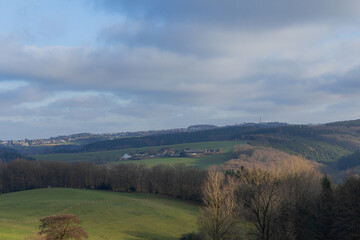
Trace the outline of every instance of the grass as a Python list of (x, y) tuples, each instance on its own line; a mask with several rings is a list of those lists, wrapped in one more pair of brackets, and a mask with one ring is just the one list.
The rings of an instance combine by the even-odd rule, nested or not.
[(0, 239), (14, 240), (27, 239), (31, 240), (36, 238), (40, 218), (58, 213), (68, 213), (77, 215), (81, 221), (81, 225), (88, 234), (90, 240), (107, 239), (121, 240), (144, 239), (156, 239), (160, 240), (165, 239), (173, 240), (178, 239), (181, 234), (196, 230), (196, 220), (198, 213), (198, 206), (180, 200), (176, 200), (149, 194), (127, 193), (121, 193), (87, 190), (56, 188), (51, 189), (41, 189), (11, 193), (0, 195)]
[(166, 147), (172, 149), (181, 150), (189, 148), (190, 149), (223, 149), (223, 154), (212, 155), (204, 156), (200, 158), (161, 158), (127, 161), (126, 162), (142, 163), (148, 166), (153, 166), (159, 164), (168, 164), (172, 165), (176, 163), (184, 163), (187, 165), (192, 166), (207, 167), (214, 164), (220, 164), (229, 159), (229, 152), (231, 152), (234, 146), (243, 143), (243, 141), (213, 141), (209, 142), (189, 143), (172, 145), (148, 147), (106, 151), (79, 153), (68, 153), (52, 154), (32, 155), (32, 157), (38, 160), (63, 161), (70, 162), (88, 161), (101, 163), (114, 162), (116, 161), (126, 153), (132, 153), (144, 151), (157, 151), (162, 148)]

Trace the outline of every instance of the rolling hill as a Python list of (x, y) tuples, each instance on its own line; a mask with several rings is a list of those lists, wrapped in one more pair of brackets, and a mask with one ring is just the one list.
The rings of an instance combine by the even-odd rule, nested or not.
[(180, 133), (157, 136), (153, 136), (112, 140), (99, 142), (88, 144), (83, 147), (83, 151), (88, 152), (94, 152), (102, 150), (114, 150), (154, 146), (160, 146), (172, 144), (191, 143), (207, 141), (225, 141), (240, 140), (248, 142), (251, 145), (258, 145), (270, 147), (295, 155), (298, 155), (311, 160), (324, 163), (327, 162), (332, 162), (359, 149), (360, 149), (360, 120), (353, 120), (355, 121), (340, 122), (321, 125), (291, 125), (269, 126), (260, 124), (248, 126), (245, 125), (224, 127), (190, 133)]
[(198, 206), (192, 203), (167, 198), (152, 194), (117, 193), (111, 192), (87, 190), (56, 188), (23, 191), (1, 195), (0, 200), (0, 239), (11, 240), (36, 239), (38, 230), (39, 219), (45, 216), (52, 215), (59, 213), (69, 213), (77, 215), (81, 221), (81, 225), (88, 234), (90, 239), (94, 240), (105, 239), (112, 239), (116, 240), (121, 239), (152, 239), (156, 240), (169, 239), (178, 239), (181, 234), (194, 231), (196, 226), (196, 220), (198, 213)]

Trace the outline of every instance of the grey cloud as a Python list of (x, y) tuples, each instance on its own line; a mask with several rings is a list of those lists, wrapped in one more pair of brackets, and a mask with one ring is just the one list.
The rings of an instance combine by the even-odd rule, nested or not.
[(360, 65), (355, 67), (354, 67), (342, 74), (334, 75), (329, 75), (325, 77), (328, 79), (328, 84), (322, 86), (322, 89), (326, 91), (327, 90), (333, 93), (340, 94), (359, 94), (360, 88)]
[(114, 24), (103, 29), (99, 34), (99, 41), (108, 44), (123, 45), (133, 47), (152, 47), (178, 53), (185, 55), (194, 55), (200, 58), (206, 58), (224, 56), (231, 54), (240, 56), (243, 55), (260, 54), (267, 55), (270, 48), (274, 52), (274, 47), (281, 51), (281, 47), (285, 47), (284, 51), (289, 47), (300, 47), (311, 41), (315, 41), (329, 33), (329, 26), (325, 24), (316, 24), (300, 25), (293, 27), (289, 25), (279, 28), (267, 28), (259, 30), (253, 29), (225, 28), (222, 26), (208, 26), (205, 24), (198, 24), (182, 22), (171, 22), (158, 26), (154, 22), (146, 20), (128, 21)]
[(52, 89), (89, 89), (119, 91), (137, 93), (157, 91), (166, 94), (169, 92), (174, 91), (185, 94), (192, 93), (193, 94), (200, 93), (213, 84), (218, 81), (219, 74), (225, 80), (234, 78), (235, 74), (225, 68), (221, 70), (221, 62), (212, 59), (203, 61), (199, 59), (166, 52), (162, 52), (155, 49), (128, 49), (128, 48), (117, 50), (111, 52), (107, 49), (94, 50), (59, 48), (21, 48), (10, 51), (3, 45), (4, 53), (0, 59), (0, 71), (6, 74), (26, 79), (33, 82), (37, 82)]
[(325, 20), (326, 21), (332, 20), (339, 21), (347, 20), (359, 16), (360, 4), (357, 0), (346, 0), (342, 1), (332, 0), (323, 0), (313, 1), (309, 0), (299, 1), (289, 1), (285, 0), (265, 1), (252, 0), (244, 1), (231, 0), (217, 1), (212, 1), (202, 0), (198, 1), (182, 0), (169, 1), (163, 0), (147, 1), (117, 0), (105, 0), (101, 1), (94, 1), (96, 6), (101, 5), (107, 10), (111, 12), (125, 13), (135, 18), (139, 18), (154, 19), (160, 22), (167, 21), (176, 21), (197, 23), (218, 24), (233, 27), (240, 27), (251, 28), (255, 27), (266, 28), (273, 26), (280, 26)]
[[(275, 38), (285, 47), (293, 44), (293, 48), (300, 43), (298, 47), (302, 47), (307, 38), (314, 42), (319, 37), (324, 37), (323, 31), (329, 31), (341, 29), (344, 25), (357, 27), (360, 22), (360, 2), (353, 0), (338, 1), (334, 0), (306, 1), (288, 1), (284, 0), (266, 1), (239, 1), (235, 0), (215, 1), (191, 1), (187, 0), (165, 1), (158, 0), (154, 1), (121, 1), (105, 0), (103, 1), (95, 1), (96, 5), (104, 8), (113, 13), (117, 13), (127, 16), (126, 21), (119, 22), (104, 28), (99, 34), (100, 42), (124, 45), (134, 47), (153, 47), (183, 54), (194, 55), (201, 58), (205, 57), (224, 56), (230, 53), (245, 54), (250, 51), (259, 52), (265, 48), (264, 54), (268, 54), (265, 47), (276, 45)], [(242, 44), (245, 48), (241, 48)]]
[(109, 105), (113, 100), (111, 99), (107, 99), (100, 96), (94, 96), (88, 95), (90, 96), (76, 96), (69, 98), (60, 99), (50, 104), (49, 105), (48, 107), (52, 109), (62, 109), (65, 105), (67, 108), (80, 109), (95, 109), (93, 110), (100, 109), (107, 109)]
[(20, 87), (13, 90), (1, 91), (0, 92), (0, 106), (4, 106), (13, 107), (20, 104), (24, 102), (35, 102), (40, 100), (49, 95), (37, 88), (29, 86), (24, 86), (26, 87)]

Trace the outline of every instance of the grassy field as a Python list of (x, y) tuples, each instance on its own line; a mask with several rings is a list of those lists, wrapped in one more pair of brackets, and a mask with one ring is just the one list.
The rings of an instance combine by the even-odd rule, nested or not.
[(223, 154), (212, 155), (204, 156), (200, 158), (160, 158), (148, 159), (133, 161), (126, 161), (125, 163), (135, 162), (136, 163), (142, 163), (151, 166), (158, 164), (167, 164), (184, 163), (187, 165), (192, 166), (207, 167), (214, 164), (220, 164), (229, 159), (229, 154), (232, 150), (234, 145), (240, 144), (244, 141), (214, 141), (212, 142), (207, 142), (191, 143), (171, 145), (150, 147), (118, 150), (81, 153), (48, 154), (37, 155), (30, 156), (38, 160), (62, 161), (71, 162), (87, 161), (107, 163), (108, 162), (115, 162), (126, 153), (132, 154), (132, 153), (144, 151), (157, 151), (162, 148), (166, 147), (172, 149), (181, 150), (189, 148), (190, 149), (223, 149)]
[(18, 192), (0, 195), (0, 239), (13, 240), (36, 239), (38, 228), (40, 218), (58, 213), (69, 213), (77, 215), (81, 221), (81, 225), (88, 234), (90, 240), (107, 239), (121, 240), (132, 239), (155, 239), (159, 240), (166, 239), (178, 239), (181, 234), (196, 230), (196, 220), (198, 213), (198, 206), (180, 200), (176, 200), (149, 194), (125, 193), (121, 193), (87, 190), (56, 188), (51, 189), (42, 189)]
[(186, 165), (187, 166), (192, 166), (201, 168), (205, 169), (212, 165), (217, 165), (222, 164), (231, 159), (232, 157), (232, 151), (227, 150), (229, 151), (227, 151), (223, 153), (211, 155), (206, 155), (196, 158), (177, 157), (169, 158), (155, 158), (139, 160), (120, 161), (113, 163), (116, 164), (127, 164), (132, 163), (139, 164), (143, 164), (149, 167), (150, 167), (161, 164), (164, 165), (172, 165), (181, 163)]

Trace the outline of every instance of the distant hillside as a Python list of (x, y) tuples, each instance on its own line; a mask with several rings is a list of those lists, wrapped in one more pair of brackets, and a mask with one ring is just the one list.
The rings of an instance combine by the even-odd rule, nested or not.
[(360, 166), (360, 151), (357, 151), (353, 153), (342, 157), (339, 159), (334, 163), (334, 167), (341, 171)]
[(307, 159), (319, 162), (331, 162), (336, 160), (341, 157), (350, 153), (354, 150), (353, 146), (339, 143), (330, 138), (329, 135), (334, 136), (340, 132), (333, 128), (328, 128), (320, 126), (305, 126), (299, 125), (297, 126), (289, 126), (267, 129), (261, 129), (251, 132), (245, 134), (240, 137), (242, 139), (246, 139), (249, 144), (271, 147), (292, 154), (299, 155)]
[(349, 127), (360, 126), (360, 119), (358, 119), (356, 120), (339, 121), (326, 124), (328, 126), (342, 126)]
[(96, 151), (113, 150), (144, 147), (155, 146), (168, 145), (186, 143), (202, 142), (211, 141), (217, 141), (234, 140), (243, 134), (252, 131), (259, 129), (258, 127), (231, 126), (233, 127), (225, 127), (193, 132), (189, 132), (168, 134), (152, 136), (118, 139), (98, 142), (85, 145), (82, 151)]
[(193, 132), (211, 129), (218, 128), (217, 126), (213, 125), (208, 125), (204, 124), (202, 125), (193, 125), (186, 128), (165, 129), (159, 130), (138, 131), (132, 132), (122, 132), (102, 133), (98, 134), (88, 133), (80, 133), (47, 138), (48, 139), (33, 139), (11, 140), (0, 140), (0, 144), (4, 146), (17, 148), (25, 152), (30, 152), (27, 147), (33, 147), (37, 148), (40, 147), (39, 150), (43, 151), (51, 151), (53, 147), (59, 146), (63, 146), (64, 151), (73, 151), (73, 147), (65, 147), (69, 145), (76, 146), (88, 144), (96, 142), (117, 139), (122, 138), (141, 137), (157, 135), (163, 135), (177, 133), (189, 132)]
[[(262, 146), (269, 147), (294, 155), (300, 156), (307, 159), (323, 163), (333, 162), (360, 149), (360, 120), (354, 120), (317, 125), (290, 125), (278, 122), (257, 124), (255, 123), (245, 123), (241, 125), (218, 127), (211, 125), (197, 125), (191, 126), (185, 131), (180, 131), (162, 130), (160, 134), (131, 137), (127, 137), (104, 140), (100, 139), (96, 142), (73, 145), (69, 144), (50, 146), (34, 146), (17, 148), (21, 153), (30, 155), (39, 154), (70, 153), (80, 153), (106, 151), (148, 147), (170, 145), (188, 143), (193, 143), (215, 141), (225, 141), (240, 140), (254, 146)], [(87, 133), (86, 134), (72, 135), (78, 137), (86, 137)]]
[(341, 123), (313, 126), (304, 125), (268, 126), (258, 124), (250, 126), (238, 126), (222, 127), (194, 132), (178, 133), (141, 137), (119, 139), (104, 141), (88, 144), (83, 147), (82, 151), (87, 152), (143, 147), (208, 141), (243, 140), (247, 142), (251, 145), (256, 145), (270, 147), (295, 155), (301, 156), (307, 159), (319, 162), (332, 162), (359, 149), (360, 149), (360, 126), (357, 125), (358, 120), (352, 122), (348, 121), (345, 125)]

